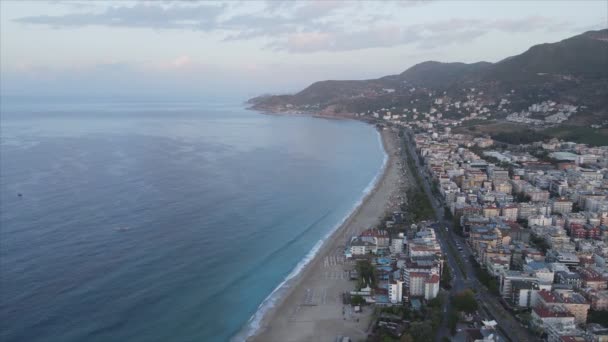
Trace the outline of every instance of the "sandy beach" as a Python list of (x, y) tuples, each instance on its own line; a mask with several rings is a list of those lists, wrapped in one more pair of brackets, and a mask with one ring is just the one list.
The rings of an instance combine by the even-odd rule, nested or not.
[(375, 187), (339, 229), (324, 243), (319, 252), (300, 274), (288, 283), (289, 287), (283, 296), (264, 317), (259, 330), (247, 341), (334, 341), (339, 336), (348, 336), (354, 341), (365, 340), (371, 317), (371, 308), (366, 307), (362, 313), (353, 313), (349, 306), (343, 305), (342, 298), (343, 292), (354, 290), (355, 282), (348, 279), (348, 270), (354, 269), (354, 263), (344, 258), (344, 249), (347, 241), (353, 236), (368, 228), (375, 227), (386, 212), (394, 210), (398, 205), (397, 200), (399, 185), (403, 185), (402, 173), (398, 158), (395, 156), (398, 150), (398, 139), (395, 133), (387, 129), (381, 131), (382, 141), (389, 159), (382, 175)]

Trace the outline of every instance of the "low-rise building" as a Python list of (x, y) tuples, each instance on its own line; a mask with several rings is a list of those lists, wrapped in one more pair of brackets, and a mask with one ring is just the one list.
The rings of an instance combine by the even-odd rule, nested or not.
[(582, 324), (586, 322), (588, 312), (590, 305), (588, 301), (580, 294), (570, 291), (551, 291), (541, 290), (535, 293), (536, 297), (535, 299), (536, 306), (540, 306), (549, 309), (559, 307), (563, 307), (569, 311), (575, 318), (575, 322), (578, 324)]
[(512, 304), (521, 307), (531, 307), (533, 303), (533, 296), (535, 292), (539, 290), (538, 284), (536, 281), (516, 280), (511, 281), (511, 295), (510, 299)]
[(608, 286), (606, 279), (604, 278), (602, 274), (595, 270), (590, 268), (584, 268), (579, 270), (582, 280), (582, 285), (584, 288), (588, 288), (599, 291), (602, 290), (607, 290)]
[(592, 309), (598, 311), (607, 311), (608, 309), (608, 290), (604, 290), (600, 291), (589, 291), (587, 294), (587, 298), (590, 300)]
[(538, 306), (533, 308), (531, 315), (532, 319), (532, 325), (544, 330), (551, 326), (557, 326), (557, 325), (570, 327), (575, 328), (575, 319), (574, 315), (567, 310), (562, 309), (558, 308), (549, 308)]
[(565, 198), (560, 198), (553, 201), (552, 206), (552, 213), (565, 214), (572, 212), (573, 202)]

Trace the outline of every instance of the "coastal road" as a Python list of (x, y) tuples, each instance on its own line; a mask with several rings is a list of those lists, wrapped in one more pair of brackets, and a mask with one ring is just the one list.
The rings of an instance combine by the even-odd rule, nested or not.
[[(441, 246), (445, 254), (448, 265), (453, 272), (452, 288), (449, 293), (451, 296), (467, 288), (472, 289), (476, 294), (480, 308), (480, 315), (497, 321), (500, 332), (511, 341), (537, 341), (538, 339), (534, 336), (517, 321), (512, 314), (501, 305), (497, 297), (488, 292), (487, 288), (479, 282), (473, 266), (470, 262), (471, 250), (464, 238), (454, 233), (452, 222), (444, 219), (444, 204), (439, 196), (435, 196), (431, 190), (431, 177), (420, 162), (413, 142), (409, 137), (410, 131), (405, 131), (403, 142), (413, 160), (407, 160), (414, 163), (418, 174), (423, 181), (421, 185), (430, 200), (438, 223), (434, 226)], [(444, 303), (444, 319), (437, 335), (437, 341), (445, 336), (450, 337), (447, 325), (447, 318), (450, 308), (450, 303)], [(462, 269), (458, 266), (457, 258), (460, 258)], [(403, 152), (401, 157), (408, 158)], [(458, 246), (463, 249), (459, 252)]]

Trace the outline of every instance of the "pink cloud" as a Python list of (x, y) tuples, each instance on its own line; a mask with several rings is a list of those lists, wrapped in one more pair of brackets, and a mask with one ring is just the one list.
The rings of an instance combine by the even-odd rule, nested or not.
[(314, 51), (326, 49), (331, 46), (332, 38), (331, 34), (327, 33), (319, 32), (304, 32), (292, 34), (287, 37), (287, 45), (289, 50), (294, 51)]
[(171, 66), (175, 68), (179, 68), (186, 67), (192, 65), (192, 60), (190, 56), (187, 55), (183, 55), (176, 58), (171, 62)]

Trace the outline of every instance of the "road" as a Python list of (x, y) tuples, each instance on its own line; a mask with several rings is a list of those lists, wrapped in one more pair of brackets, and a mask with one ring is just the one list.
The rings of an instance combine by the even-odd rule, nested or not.
[[(413, 143), (408, 136), (409, 132), (404, 135), (404, 144), (413, 160), (409, 160), (406, 162), (414, 162), (419, 176), (423, 179), (422, 186), (432, 204), (437, 221), (434, 227), (442, 249), (445, 253), (448, 266), (452, 272), (452, 287), (449, 292), (450, 297), (465, 289), (473, 289), (480, 306), (479, 315), (484, 319), (493, 319), (497, 321), (500, 332), (511, 341), (537, 341), (538, 339), (534, 336), (517, 321), (514, 316), (503, 307), (497, 297), (488, 292), (487, 288), (479, 282), (473, 266), (470, 262), (471, 250), (464, 238), (454, 233), (452, 222), (444, 219), (444, 205), (440, 196), (435, 196), (431, 190), (431, 178), (426, 169), (421, 165)], [(443, 307), (444, 318), (437, 334), (437, 340), (450, 336), (449, 329), (447, 325), (447, 316), (451, 307), (450, 301), (446, 300)], [(461, 256), (464, 272), (459, 268), (457, 260)], [(407, 160), (407, 155), (402, 150), (402, 157)], [(459, 245), (463, 251), (457, 250)]]

